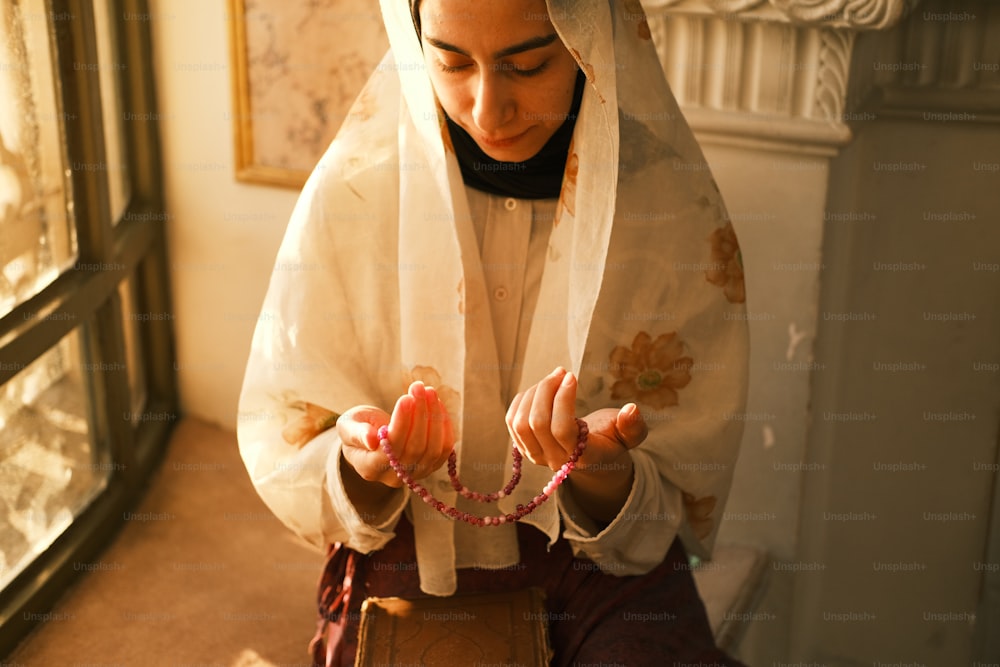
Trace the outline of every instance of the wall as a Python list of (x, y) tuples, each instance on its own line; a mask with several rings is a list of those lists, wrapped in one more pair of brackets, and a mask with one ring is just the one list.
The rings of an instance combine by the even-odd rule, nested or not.
[(152, 0), (151, 13), (156, 77), (169, 222), (168, 231), (177, 350), (177, 370), (184, 413), (235, 429), (239, 391), (250, 342), (275, 255), (296, 198), (293, 190), (237, 183), (234, 178), (232, 105), (227, 3), (192, 0)]
[(823, 468), (809, 477), (802, 528), (802, 558), (827, 564), (802, 588), (796, 645), (805, 658), (844, 665), (917, 661), (926, 664), (968, 664), (982, 572), (996, 462), (1000, 401), (1000, 264), (1000, 206), (996, 194), (1000, 132), (991, 124), (891, 118), (859, 123), (856, 140), (835, 164), (830, 207), (854, 216), (828, 219), (824, 252), (826, 267), (822, 311), (846, 319), (823, 319), (816, 357), (836, 372), (815, 375), (810, 454)]

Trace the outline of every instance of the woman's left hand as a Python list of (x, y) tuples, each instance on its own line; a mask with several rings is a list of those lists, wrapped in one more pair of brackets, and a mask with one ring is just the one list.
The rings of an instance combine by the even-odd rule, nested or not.
[[(575, 375), (557, 367), (553, 372), (535, 385), (514, 397), (506, 415), (506, 424), (515, 444), (524, 456), (534, 463), (557, 471), (567, 460), (577, 445), (578, 433), (575, 410), (577, 383)], [(623, 455), (643, 442), (647, 434), (647, 427), (635, 404), (629, 403), (620, 409), (606, 408), (597, 410), (584, 417), (589, 429), (587, 446), (576, 466), (576, 470), (598, 472), (616, 464)]]

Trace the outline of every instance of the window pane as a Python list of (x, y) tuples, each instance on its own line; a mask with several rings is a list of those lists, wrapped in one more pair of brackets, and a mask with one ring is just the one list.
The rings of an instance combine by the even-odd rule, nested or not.
[(105, 487), (112, 468), (106, 453), (97, 451), (92, 441), (87, 371), (97, 373), (103, 369), (86, 367), (81, 363), (82, 335), (76, 330), (0, 387), (0, 589), (59, 536), (72, 521)]
[(100, 85), (110, 206), (113, 225), (121, 221), (130, 193), (130, 188), (123, 136), (123, 123), (126, 118), (131, 122), (137, 122), (136, 114), (123, 112), (118, 82), (120, 72), (125, 69), (119, 53), (113, 10), (110, 0), (95, 0), (94, 4), (98, 57), (98, 69)]
[(75, 234), (67, 205), (68, 174), (63, 148), (63, 114), (57, 103), (56, 84), (53, 75), (53, 54), (49, 39), (48, 13), (42, 0), (7, 0), (0, 3), (0, 157), (0, 317), (6, 314), (17, 304), (34, 295), (75, 262), (77, 251)]

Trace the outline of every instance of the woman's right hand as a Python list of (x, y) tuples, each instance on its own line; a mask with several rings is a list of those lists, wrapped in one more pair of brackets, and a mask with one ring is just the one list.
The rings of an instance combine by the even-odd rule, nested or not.
[(377, 433), (381, 426), (388, 425), (390, 442), (397, 459), (415, 480), (423, 479), (444, 465), (454, 446), (454, 436), (448, 413), (434, 389), (418, 381), (411, 384), (407, 393), (398, 399), (391, 415), (380, 409), (370, 406), (357, 406), (343, 413), (337, 421), (336, 427), (343, 443), (343, 457), (364, 481), (380, 483), (388, 487), (400, 487), (403, 483), (390, 466), (387, 458), (380, 448)]

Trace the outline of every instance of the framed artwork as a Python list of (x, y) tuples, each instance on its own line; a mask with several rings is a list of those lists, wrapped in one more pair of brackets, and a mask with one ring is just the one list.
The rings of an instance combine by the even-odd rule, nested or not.
[(336, 133), (357, 95), (387, 50), (388, 45), (377, 0), (229, 0), (236, 177), (238, 181), (300, 188)]

